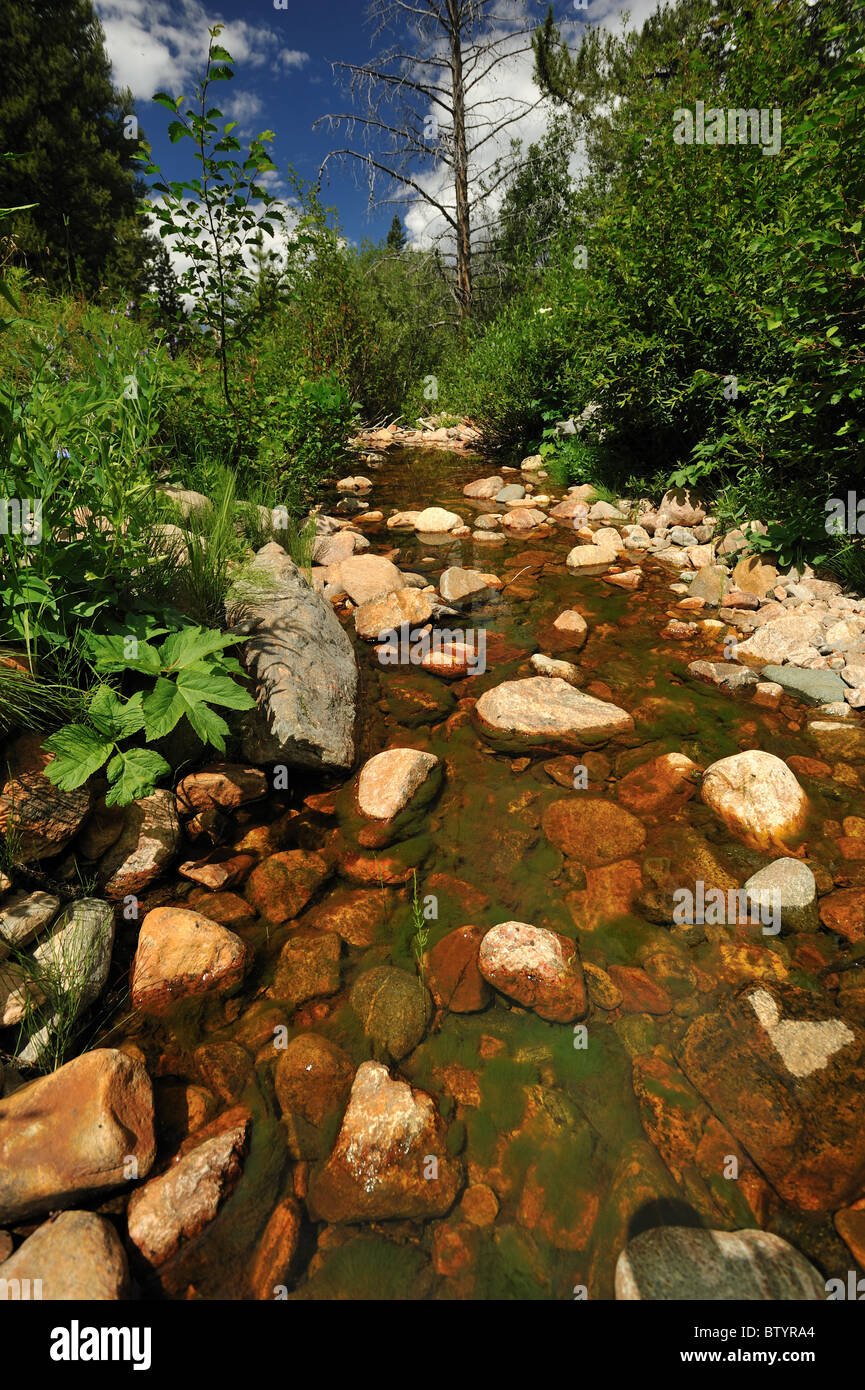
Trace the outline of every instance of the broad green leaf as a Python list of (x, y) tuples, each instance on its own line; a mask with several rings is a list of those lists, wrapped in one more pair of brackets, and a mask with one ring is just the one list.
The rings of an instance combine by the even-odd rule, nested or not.
[(51, 783), (63, 790), (73, 790), (81, 785), (103, 765), (114, 749), (114, 739), (107, 739), (93, 729), (81, 724), (72, 724), (56, 732), (43, 742), (43, 747), (56, 756), (45, 768), (45, 774)]
[(107, 774), (110, 785), (105, 797), (106, 805), (127, 805), (138, 798), (149, 795), (153, 791), (158, 780), (171, 771), (170, 764), (152, 749), (135, 748), (117, 754), (108, 765)]

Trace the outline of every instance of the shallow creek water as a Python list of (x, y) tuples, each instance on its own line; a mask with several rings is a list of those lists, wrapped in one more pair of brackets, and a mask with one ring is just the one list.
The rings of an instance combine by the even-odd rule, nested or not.
[[(768, 936), (745, 926), (676, 932), (662, 906), (665, 884), (737, 884), (777, 856), (745, 849), (696, 795), (677, 808), (642, 817), (646, 844), (594, 872), (552, 846), (540, 826), (545, 807), (568, 796), (616, 799), (617, 782), (634, 767), (666, 752), (684, 753), (702, 767), (745, 748), (818, 758), (805, 730), (807, 710), (788, 701), (772, 712), (688, 678), (687, 662), (722, 657), (722, 638), (700, 629), (686, 641), (660, 636), (669, 619), (705, 617), (676, 609), (672, 570), (643, 555), (644, 586), (632, 593), (566, 570), (574, 531), (565, 523), (544, 536), (492, 544), (422, 538), (381, 524), (361, 526), (375, 553), (399, 548), (398, 565), (437, 582), (442, 569), (459, 564), (512, 580), (498, 600), (472, 612), (470, 622), (487, 628), (486, 671), (453, 683), (407, 666), (382, 666), (371, 646), (355, 639), (361, 673), (358, 765), (383, 748), (405, 746), (432, 751), (446, 764), (442, 789), (407, 840), (376, 851), (386, 880), (365, 885), (381, 910), (357, 914), (354, 945), (344, 940), (339, 992), (290, 1010), (274, 995), (273, 980), (279, 953), (293, 933), (321, 920), (322, 909), (357, 903), (358, 881), (345, 876), (349, 856), (358, 852), (349, 778), (330, 784), (311, 777), (242, 816), (236, 839), (294, 809), (281, 842), (270, 848), (326, 849), (337, 869), (298, 918), (277, 926), (258, 919), (233, 927), (255, 951), (255, 963), (239, 993), (206, 1006), (182, 1007), (157, 1022), (134, 1019), (115, 1029), (110, 1039), (139, 1047), (155, 1080), (160, 1129), (159, 1172), (184, 1140), (183, 1086), (221, 1087), (220, 1107), (247, 1106), (254, 1117), (242, 1176), (214, 1222), (157, 1275), (136, 1270), (145, 1297), (263, 1298), (253, 1276), (265, 1229), (279, 1203), (305, 1194), (311, 1164), (290, 1156), (273, 1084), (272, 1029), (321, 1033), (361, 1063), (373, 1054), (347, 998), (352, 982), (372, 965), (392, 964), (413, 972), (411, 882), (388, 885), (386, 878), (416, 868), (418, 897), (436, 896), (429, 948), (454, 928), (518, 921), (551, 929), (578, 942), (583, 965), (640, 969), (622, 1003), (604, 1008), (593, 990), (584, 1030), (545, 1021), (499, 996), (478, 1013), (436, 1013), (423, 1041), (390, 1070), (431, 1094), (449, 1126), (449, 1146), (484, 1199), (432, 1219), (333, 1225), (305, 1220), (284, 1289), (290, 1298), (535, 1298), (612, 1297), (616, 1258), (629, 1238), (659, 1223), (731, 1230), (762, 1225), (791, 1241), (829, 1277), (844, 1277), (854, 1262), (827, 1212), (786, 1203), (751, 1167), (736, 1181), (723, 1176), (730, 1135), (676, 1068), (674, 1057), (689, 1026), (749, 980), (785, 980), (824, 1004), (837, 1000), (851, 943), (826, 931)], [(532, 674), (527, 659), (536, 651), (574, 661), (585, 675), (584, 689), (631, 712), (636, 729), (589, 753), (564, 756), (554, 748), (496, 752), (475, 732), (468, 703), (501, 681)], [(383, 510), (441, 505), (470, 518), (494, 507), (463, 498), (463, 485), (494, 470), (482, 460), (438, 451), (400, 451), (374, 472), (370, 506)], [(799, 775), (813, 809), (805, 847), (820, 888), (865, 884), (864, 864), (842, 860), (835, 827), (862, 808), (861, 766), (846, 764), (841, 777)], [(588, 641), (578, 654), (550, 630), (556, 615), (576, 607), (589, 623)], [(191, 884), (178, 881), (144, 903), (186, 903)], [(331, 787), (335, 801), (311, 812), (302, 802)], [(585, 765), (587, 789), (574, 789), (567, 768)], [(207, 895), (196, 894), (195, 907), (207, 916)]]

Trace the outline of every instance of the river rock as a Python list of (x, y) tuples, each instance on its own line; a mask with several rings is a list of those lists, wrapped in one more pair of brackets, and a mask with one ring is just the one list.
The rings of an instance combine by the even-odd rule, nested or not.
[(845, 723), (829, 720), (812, 720), (807, 727), (808, 736), (813, 740), (824, 757), (846, 761), (865, 759), (865, 726), (854, 722)]
[(0, 834), (6, 836), (21, 862), (26, 863), (57, 855), (67, 847), (87, 816), (91, 802), (91, 792), (87, 785), (68, 791), (62, 791), (48, 780), (43, 771), (55, 756), (42, 749), (41, 735), (26, 733), (5, 746), (0, 774)]
[(502, 528), (510, 534), (517, 534), (532, 530), (547, 523), (546, 514), (537, 507), (519, 506), (502, 516)]
[(332, 996), (340, 987), (341, 938), (336, 934), (303, 929), (292, 932), (282, 949), (277, 964), (273, 986), (274, 995), (295, 1008), (312, 999)]
[(29, 1236), (12, 1256), (0, 1264), (0, 1287), (6, 1287), (13, 1281), (39, 1281), (41, 1301), (113, 1301), (127, 1299), (129, 1291), (129, 1273), (125, 1251), (113, 1225), (104, 1217), (85, 1211), (63, 1211), (47, 1221)]
[(566, 610), (557, 616), (552, 625), (554, 632), (568, 637), (570, 645), (577, 649), (582, 648), (586, 641), (588, 633), (588, 627), (585, 619), (577, 610)]
[(474, 715), (481, 733), (494, 742), (500, 740), (531, 744), (562, 744), (569, 748), (582, 749), (605, 741), (614, 735), (631, 731), (634, 726), (632, 717), (614, 704), (588, 696), (560, 678), (536, 677), (505, 682), (483, 693), (476, 704)]
[(427, 534), (444, 534), (463, 526), (462, 519), (456, 514), (440, 507), (432, 506), (424, 509), (419, 513), (415, 521), (415, 529), (418, 533)]
[(825, 1283), (819, 1271), (792, 1246), (776, 1235), (760, 1230), (723, 1231), (664, 1226), (644, 1232), (630, 1241), (618, 1257), (615, 1276), (615, 1299), (626, 1301), (824, 1301), (826, 1296)]
[(623, 807), (602, 798), (582, 796), (578, 798), (563, 798), (546, 806), (542, 816), (543, 830), (548, 839), (562, 853), (589, 868), (595, 868), (612, 861), (625, 859), (642, 849), (646, 840), (646, 832), (640, 820)]
[(804, 829), (808, 814), (808, 800), (794, 774), (780, 758), (761, 750), (749, 750), (720, 760), (710, 765), (703, 776), (702, 799), (719, 817), (731, 831), (753, 848), (770, 849), (783, 846), (800, 836)]
[(758, 906), (763, 902), (768, 908), (779, 911), (782, 925), (792, 932), (817, 930), (819, 923), (816, 880), (812, 870), (798, 859), (786, 857), (777, 859), (754, 874), (745, 882), (744, 887), (748, 900)]
[(415, 976), (392, 965), (375, 966), (358, 977), (350, 991), (349, 1000), (377, 1054), (398, 1061), (414, 1049), (424, 1036), (431, 1017), (431, 1003), (428, 991)]
[(263, 860), (252, 872), (245, 888), (246, 897), (259, 913), (269, 921), (278, 924), (298, 916), (330, 873), (330, 867), (322, 856), (312, 851), (296, 849), (276, 853)]
[(473, 498), (490, 499), (496, 497), (497, 493), (501, 491), (504, 485), (503, 477), (497, 475), (492, 475), (469, 484), (463, 488), (463, 495)]
[(865, 1175), (865, 1118), (860, 1101), (865, 1077), (865, 1031), (852, 1014), (841, 1014), (831, 1000), (788, 986), (763, 981), (748, 983), (722, 1001), (717, 1010), (693, 1021), (680, 1044), (680, 1066), (710, 1107), (735, 1136), (783, 1200), (799, 1212), (830, 1212), (861, 1194)]
[[(64, 999), (63, 1010), (67, 1024), (98, 999), (107, 982), (111, 961), (115, 930), (114, 913), (111, 905), (99, 899), (79, 899), (72, 903), (33, 950), (32, 959), (39, 977), (50, 979), (52, 997)], [(19, 1055), (19, 1061), (31, 1065), (39, 1062), (58, 1022), (56, 1015), (43, 1022), (42, 1026)]]
[(723, 567), (718, 565), (706, 564), (699, 569), (689, 587), (689, 597), (704, 599), (705, 603), (713, 607), (720, 607), (724, 602), (729, 583), (727, 572)]
[(525, 923), (511, 921), (494, 926), (482, 938), (477, 965), (484, 979), (496, 989), (550, 1022), (568, 1023), (585, 1014), (587, 1006), (586, 990), (576, 944), (557, 933)]
[(753, 594), (759, 598), (765, 597), (778, 584), (780, 576), (775, 566), (762, 560), (758, 555), (748, 555), (738, 561), (732, 573), (732, 582), (737, 589)]
[(385, 1067), (369, 1060), (358, 1068), (336, 1144), (322, 1169), (312, 1175), (307, 1202), (312, 1218), (337, 1223), (402, 1219), (424, 1219), (445, 1214), (455, 1200), (462, 1178), (460, 1162), (448, 1151), (446, 1127), (430, 1096), (401, 1080), (391, 1079)]
[(115, 1049), (103, 1048), (87, 1052), (48, 1075), (31, 1082), (0, 1101), (0, 1222), (16, 1223), (39, 1214), (72, 1205), (78, 1200), (95, 1197), (149, 1171), (154, 1158), (153, 1101), (150, 1079), (142, 1063)]
[(215, 763), (181, 779), (176, 788), (177, 805), (181, 815), (188, 816), (214, 808), (224, 811), (234, 811), (240, 807), (262, 799), (268, 794), (268, 780), (263, 769), (228, 763)]
[(736, 657), (739, 662), (761, 672), (767, 666), (780, 667), (789, 662), (795, 664), (815, 654), (822, 642), (822, 628), (814, 618), (794, 616), (776, 618), (763, 624), (745, 641), (737, 643)]
[(610, 545), (602, 546), (592, 543), (575, 546), (567, 555), (566, 563), (569, 568), (578, 570), (602, 568), (607, 566), (615, 561), (618, 552)]
[(275, 1091), (282, 1112), (298, 1115), (311, 1126), (320, 1127), (342, 1104), (349, 1091), (354, 1075), (354, 1065), (349, 1054), (327, 1038), (315, 1033), (302, 1033), (294, 1036), (278, 1057), (274, 1077)]
[(815, 705), (824, 705), (845, 699), (845, 687), (843, 682), (835, 672), (829, 670), (811, 669), (802, 669), (791, 666), (776, 666), (770, 665), (763, 668), (761, 673), (763, 680), (778, 684), (788, 693), (808, 704)]
[(314, 566), (326, 568), (348, 559), (355, 554), (367, 551), (370, 545), (369, 540), (355, 531), (347, 529), (333, 534), (316, 536), (313, 547), (312, 558)]
[(29, 892), (23, 890), (11, 894), (4, 899), (0, 908), (0, 962), (8, 955), (10, 947), (19, 951), (50, 924), (60, 907), (60, 898), (41, 890)]
[(354, 612), (355, 631), (362, 640), (375, 642), (381, 641), (392, 632), (398, 632), (407, 624), (409, 630), (422, 627), (430, 621), (434, 612), (433, 603), (429, 595), (413, 587), (404, 587), (361, 604)]
[(617, 793), (620, 803), (636, 815), (672, 815), (695, 795), (700, 779), (700, 767), (686, 756), (678, 753), (668, 753), (652, 759), (629, 772), (617, 784)]
[(585, 681), (585, 676), (576, 666), (569, 662), (563, 660), (552, 658), (540, 653), (534, 653), (530, 659), (531, 666), (537, 675), (549, 678), (559, 678), (575, 686), (581, 686)]
[(447, 933), (429, 953), (427, 962), (429, 985), (437, 1006), (454, 1013), (471, 1013), (485, 1008), (492, 998), (492, 991), (478, 968), (479, 947), (487, 929), (475, 926), (463, 926)]
[(228, 991), (242, 979), (251, 961), (250, 950), (234, 933), (194, 911), (175, 907), (158, 907), (147, 913), (142, 923), (131, 973), (131, 1000), (134, 1007), (150, 1014), (163, 1014), (178, 999)]
[(180, 828), (174, 793), (165, 789), (159, 789), (124, 809), (123, 827), (118, 838), (99, 862), (99, 877), (106, 895), (112, 901), (119, 901), (129, 895), (139, 895), (164, 872), (176, 854), (180, 837)]
[(692, 527), (701, 523), (706, 515), (705, 507), (697, 495), (687, 488), (679, 488), (666, 491), (657, 510), (657, 527), (671, 527), (675, 526)]
[(127, 1212), (128, 1237), (149, 1264), (158, 1268), (175, 1254), (183, 1243), (194, 1238), (213, 1220), (239, 1180), (248, 1128), (248, 1121), (230, 1128), (198, 1144), (164, 1173), (152, 1179), (132, 1195)]
[[(241, 659), (258, 684), (257, 708), (243, 717), (243, 754), (253, 764), (275, 763), (291, 767), (346, 770), (353, 764), (357, 670), (353, 647), (327, 600), (315, 591), (282, 548), (273, 542), (263, 547), (232, 588), (226, 601), (227, 620), (237, 632), (253, 634), (240, 650)], [(344, 586), (364, 595), (355, 603), (403, 585), (398, 570), (379, 557), (361, 555), (345, 561), (338, 568), (353, 567)], [(395, 572), (387, 582), (362, 581), (355, 568), (375, 561)]]
[(420, 796), (425, 804), (434, 796), (441, 779), (441, 764), (435, 755), (415, 749), (394, 748), (375, 755), (366, 762), (359, 776), (357, 790), (358, 807), (362, 815), (385, 822), (391, 821)]
[(496, 597), (502, 585), (497, 576), (459, 567), (450, 567), (441, 574), (439, 588), (441, 595), (445, 602), (463, 606), (473, 603), (484, 603)]

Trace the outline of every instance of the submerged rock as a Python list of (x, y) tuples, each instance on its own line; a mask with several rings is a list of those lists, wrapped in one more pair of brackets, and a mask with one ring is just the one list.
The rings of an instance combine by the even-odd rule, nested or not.
[(646, 840), (646, 831), (640, 820), (623, 807), (602, 798), (582, 796), (578, 798), (564, 798), (549, 805), (542, 815), (543, 830), (550, 842), (564, 854), (591, 868), (617, 860), (623, 860), (641, 850)]
[(349, 1000), (377, 1054), (399, 1061), (415, 1048), (424, 1036), (432, 1014), (430, 995), (418, 978), (396, 967), (381, 965), (366, 971), (356, 980), (350, 992)]
[(743, 885), (747, 898), (757, 906), (762, 905), (779, 914), (782, 925), (790, 931), (816, 931), (819, 925), (817, 901), (817, 884), (812, 870), (798, 859), (784, 857), (776, 860), (751, 876)]
[(312, 851), (296, 849), (274, 854), (265, 859), (253, 871), (246, 885), (246, 898), (265, 919), (278, 924), (298, 916), (330, 873), (329, 865), (322, 856)]
[(454, 1201), (462, 1181), (461, 1164), (447, 1149), (447, 1129), (430, 1096), (403, 1081), (391, 1079), (385, 1067), (372, 1061), (360, 1065), (352, 1086), (350, 1099), (332, 1154), (311, 1180), (307, 1202), (312, 1218), (337, 1223), (403, 1219), (425, 1219), (446, 1214)]
[(630, 1241), (617, 1260), (615, 1279), (616, 1300), (679, 1301), (825, 1301), (825, 1282), (817, 1269), (792, 1246), (778, 1236), (759, 1230), (721, 1231), (682, 1227), (661, 1227), (645, 1232)]
[(681, 1067), (706, 1102), (741, 1144), (783, 1200), (799, 1212), (828, 1212), (861, 1194), (865, 1176), (865, 1117), (860, 1100), (865, 1077), (865, 1031), (853, 1016), (803, 990), (763, 981), (744, 985), (713, 1012), (692, 1022), (679, 1048)]

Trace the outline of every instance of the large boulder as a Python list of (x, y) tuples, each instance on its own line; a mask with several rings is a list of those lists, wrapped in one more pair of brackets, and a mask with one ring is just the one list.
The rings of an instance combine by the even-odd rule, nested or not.
[(418, 533), (427, 534), (439, 534), (448, 533), (463, 526), (462, 518), (456, 514), (443, 508), (432, 506), (424, 509), (419, 513), (415, 521), (415, 529)]
[(175, 907), (157, 907), (147, 914), (142, 923), (136, 952), (131, 971), (131, 1001), (134, 1007), (151, 1014), (163, 1014), (178, 999), (228, 991), (242, 979), (251, 959), (250, 949), (233, 932), (194, 911)]
[(690, 1026), (679, 1047), (679, 1062), (685, 1074), (712, 1110), (738, 1140), (782, 1199), (794, 1209), (809, 1213), (830, 1212), (861, 1195), (865, 1181), (865, 1114), (861, 1101), (865, 1072), (865, 1030), (857, 1017), (842, 1011), (831, 1001), (789, 986), (764, 981), (748, 983), (723, 1001), (716, 1012), (699, 1017)]
[(311, 1180), (307, 1202), (312, 1218), (338, 1223), (403, 1219), (424, 1219), (445, 1214), (453, 1203), (461, 1183), (461, 1166), (447, 1147), (447, 1128), (429, 1095), (404, 1081), (391, 1079), (385, 1066), (369, 1061), (360, 1065), (353, 1083), (348, 1105), (332, 1154)]
[(328, 585), (347, 594), (354, 604), (361, 605), (406, 586), (405, 576), (391, 561), (380, 555), (364, 554), (354, 556), (328, 568), (326, 575)]
[(63, 1211), (37, 1228), (10, 1258), (0, 1264), (0, 1290), (8, 1290), (14, 1281), (18, 1286), (28, 1280), (32, 1290), (35, 1280), (39, 1283), (39, 1298), (43, 1301), (113, 1301), (127, 1299), (129, 1291), (129, 1273), (125, 1251), (112, 1223), (104, 1217), (85, 1211)]
[(702, 798), (731, 831), (753, 848), (768, 849), (783, 847), (801, 835), (805, 827), (809, 809), (808, 800), (794, 774), (780, 758), (761, 750), (749, 750), (720, 760), (710, 765), (703, 775)]
[(765, 666), (781, 666), (787, 662), (795, 664), (815, 655), (823, 640), (822, 628), (817, 621), (806, 616), (791, 615), (764, 622), (746, 641), (737, 643), (735, 654), (737, 661), (755, 670), (761, 671)]
[(481, 694), (474, 711), (474, 716), (481, 733), (493, 743), (520, 745), (560, 745), (566, 748), (583, 749), (603, 742), (617, 734), (629, 732), (634, 728), (632, 716), (613, 704), (587, 695), (560, 678), (538, 676), (504, 682)]
[(83, 1198), (94, 1197), (147, 1174), (154, 1160), (153, 1099), (150, 1079), (142, 1063), (115, 1049), (98, 1049), (85, 1053), (54, 1072), (29, 1083), (0, 1102), (0, 1223), (14, 1222), (73, 1204)]
[[(281, 547), (272, 542), (260, 549), (252, 565), (230, 591), (226, 606), (228, 620), (238, 632), (252, 634), (241, 650), (242, 661), (258, 683), (257, 708), (244, 718), (243, 755), (253, 763), (274, 763), (303, 768), (347, 770), (353, 763), (357, 669), (351, 640), (343, 630), (329, 603), (309, 585), (303, 575)], [(356, 556), (344, 564), (358, 564), (376, 557)]]
[(615, 1299), (627, 1301), (824, 1301), (826, 1296), (825, 1282), (817, 1269), (792, 1246), (778, 1236), (759, 1230), (723, 1231), (663, 1226), (646, 1231), (629, 1241), (617, 1260), (615, 1279)]
[(439, 585), (441, 595), (446, 603), (462, 606), (473, 603), (484, 603), (496, 597), (503, 583), (494, 575), (459, 567), (450, 567), (441, 574)]

